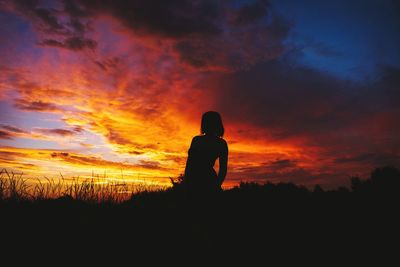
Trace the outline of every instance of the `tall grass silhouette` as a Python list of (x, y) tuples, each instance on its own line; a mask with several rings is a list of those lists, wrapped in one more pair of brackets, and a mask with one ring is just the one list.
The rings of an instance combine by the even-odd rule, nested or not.
[(100, 177), (93, 174), (91, 178), (82, 178), (78, 177), (66, 178), (60, 173), (60, 178), (49, 178), (45, 176), (44, 178), (29, 178), (29, 182), (22, 172), (16, 173), (3, 168), (0, 172), (0, 200), (43, 200), (60, 198), (61, 199), (73, 199), (90, 203), (109, 202), (118, 203), (130, 199), (133, 195), (144, 192), (161, 190), (165, 188), (159, 186), (149, 185), (142, 183), (133, 183), (122, 180), (117, 181), (109, 181), (106, 176)]

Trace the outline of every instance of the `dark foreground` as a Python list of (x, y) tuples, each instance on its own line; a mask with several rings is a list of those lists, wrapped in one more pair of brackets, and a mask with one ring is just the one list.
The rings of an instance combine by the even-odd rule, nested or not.
[(395, 169), (382, 169), (368, 181), (353, 180), (352, 190), (341, 189), (334, 191), (309, 190), (290, 184), (268, 185), (243, 184), (238, 188), (225, 191), (214, 197), (206, 196), (200, 201), (188, 201), (179, 188), (161, 192), (143, 193), (126, 202), (118, 204), (105, 203), (90, 204), (67, 198), (40, 201), (0, 200), (0, 211), (1, 257), (3, 262), (10, 260), (12, 264), (2, 266), (17, 266), (23, 262), (58, 265), (68, 263), (78, 266), (85, 264), (109, 263), (113, 266), (150, 264), (155, 262), (184, 263), (188, 266), (235, 262), (247, 266), (257, 262), (258, 267), (274, 263), (306, 263), (324, 266), (331, 262), (342, 265), (369, 263), (379, 266), (395, 266), (400, 257), (399, 246), (399, 171)]

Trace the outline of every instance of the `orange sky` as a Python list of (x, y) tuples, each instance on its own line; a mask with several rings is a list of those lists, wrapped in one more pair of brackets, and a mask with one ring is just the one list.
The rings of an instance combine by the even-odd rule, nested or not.
[(229, 168), (226, 186), (232, 186), (242, 180), (269, 181), (289, 181), (309, 185), (318, 183), (329, 187), (346, 184), (350, 175), (366, 174), (377, 164), (398, 162), (398, 141), (395, 137), (399, 129), (393, 125), (399, 109), (371, 111), (368, 100), (375, 97), (374, 88), (366, 90), (365, 98), (355, 104), (351, 101), (364, 87), (303, 66), (294, 67), (283, 60), (294, 51), (283, 45), (291, 26), (282, 17), (272, 15), (269, 24), (244, 24), (242, 10), (226, 9), (221, 24), (223, 30), (214, 32), (210, 28), (208, 15), (194, 14), (195, 22), (176, 32), (145, 18), (133, 25), (119, 7), (92, 7), (93, 13), (86, 13), (57, 4), (53, 7), (6, 3), (0, 9), (3, 23), (0, 29), (2, 35), (0, 67), (0, 167), (24, 172), (33, 177), (57, 177), (61, 173), (66, 176), (90, 176), (92, 172), (129, 180), (168, 185), (170, 177), (176, 177), (183, 172), (191, 138), (199, 133), (201, 114), (209, 110), (218, 110), (224, 120), (229, 148)]

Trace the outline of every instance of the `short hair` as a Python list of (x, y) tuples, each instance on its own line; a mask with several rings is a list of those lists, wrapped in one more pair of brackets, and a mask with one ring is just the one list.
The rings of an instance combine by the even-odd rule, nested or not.
[(209, 112), (205, 112), (202, 116), (201, 125), (201, 134), (210, 134), (215, 135), (219, 137), (223, 137), (224, 133), (224, 129), (221, 117), (219, 113), (214, 111), (207, 111)]

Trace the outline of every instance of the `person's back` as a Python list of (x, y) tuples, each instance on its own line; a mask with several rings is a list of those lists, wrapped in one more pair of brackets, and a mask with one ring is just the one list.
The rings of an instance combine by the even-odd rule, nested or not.
[[(227, 172), (228, 149), (226, 141), (222, 138), (223, 132), (222, 122), (218, 113), (214, 112), (208, 112), (203, 115), (202, 122), (202, 135), (194, 137), (189, 150), (185, 171), (185, 182), (190, 191), (204, 192), (205, 191), (214, 191), (220, 189)], [(214, 166), (217, 159), (219, 159), (219, 170), (218, 175), (214, 169)]]

